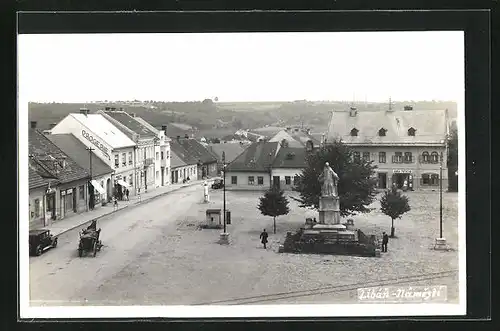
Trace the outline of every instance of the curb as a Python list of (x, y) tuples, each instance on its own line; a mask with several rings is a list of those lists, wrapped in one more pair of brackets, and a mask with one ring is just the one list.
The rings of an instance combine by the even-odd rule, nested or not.
[(85, 221), (81, 223), (70, 228), (64, 230), (53, 237), (57, 237), (56, 238), (65, 233), (73, 230), (79, 227), (84, 226), (90, 223), (94, 220), (98, 220), (105, 217), (125, 209), (129, 207), (134, 207), (159, 197), (163, 196), (181, 189), (187, 187), (195, 185), (194, 183), (191, 184), (187, 184), (155, 196), (150, 197), (146, 199), (141, 199), (141, 201), (138, 201), (132, 204), (127, 205), (118, 209), (96, 217)]

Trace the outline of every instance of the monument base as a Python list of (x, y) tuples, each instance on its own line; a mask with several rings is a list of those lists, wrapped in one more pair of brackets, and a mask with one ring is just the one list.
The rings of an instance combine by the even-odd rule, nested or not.
[(221, 233), (220, 236), (219, 242), (217, 243), (224, 245), (228, 245), (229, 243), (229, 233)]
[(347, 229), (347, 227), (345, 225), (341, 224), (316, 224), (312, 226), (312, 229), (319, 230), (335, 230), (342, 231)]
[(450, 250), (450, 247), (447, 245), (446, 240), (445, 238), (436, 238), (435, 241), (434, 250), (446, 250), (444, 251)]

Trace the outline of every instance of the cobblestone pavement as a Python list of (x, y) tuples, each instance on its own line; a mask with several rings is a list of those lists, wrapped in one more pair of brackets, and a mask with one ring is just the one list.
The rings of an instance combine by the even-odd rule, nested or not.
[[(381, 258), (369, 258), (342, 256), (281, 254), (277, 253), (278, 242), (283, 240), (286, 232), (302, 226), (306, 217), (314, 212), (298, 208), (295, 202), (291, 200), (291, 214), (277, 218), (277, 234), (272, 234), (272, 218), (260, 215), (257, 209), (259, 192), (227, 192), (227, 208), (232, 211), (232, 224), (228, 226), (231, 243), (228, 247), (217, 244), (221, 230), (199, 230), (196, 226), (203, 222), (206, 208), (222, 208), (222, 191), (212, 191), (210, 204), (201, 203), (202, 191), (199, 187), (186, 188), (133, 209), (99, 224), (102, 228), (103, 249), (96, 258), (76, 258), (77, 232), (69, 232), (58, 248), (30, 261), (32, 305), (48, 304), (130, 305), (187, 304), (224, 304), (329, 303), (357, 303), (356, 288), (373, 286), (386, 280), (385, 284), (422, 285), (447, 285), (449, 302), (458, 302), (458, 283), (456, 274), (438, 274), (442, 272), (458, 270), (458, 250), (443, 252), (430, 249), (439, 231), (439, 198), (436, 192), (408, 192), (412, 211), (395, 222), (397, 238), (389, 240), (389, 253), (384, 253)], [(444, 198), (444, 235), (452, 247), (457, 247), (457, 194), (445, 193)], [(368, 214), (353, 217), (356, 225), (366, 233), (380, 235), (382, 231), (390, 231), (390, 219), (376, 210)], [(269, 249), (264, 250), (259, 241), (259, 235), (264, 227), (270, 234)], [(428, 279), (424, 281), (408, 278), (417, 275), (428, 275)], [(379, 210), (379, 202), (372, 205)]]

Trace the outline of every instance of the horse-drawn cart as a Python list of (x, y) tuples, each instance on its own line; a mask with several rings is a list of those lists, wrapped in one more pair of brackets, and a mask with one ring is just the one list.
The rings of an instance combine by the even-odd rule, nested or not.
[(101, 229), (96, 230), (96, 221), (93, 221), (91, 225), (80, 233), (80, 239), (78, 247), (78, 254), (81, 258), (85, 252), (85, 254), (92, 253), (95, 258), (97, 251), (101, 251), (102, 243), (99, 238)]

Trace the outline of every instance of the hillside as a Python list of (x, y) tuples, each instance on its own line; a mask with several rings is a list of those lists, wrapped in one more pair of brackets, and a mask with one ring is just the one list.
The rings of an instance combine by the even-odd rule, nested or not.
[[(68, 103), (29, 103), (29, 120), (37, 121), (40, 129), (48, 129), (51, 123), (56, 123), (70, 113), (78, 112), (80, 108), (85, 107), (94, 112), (107, 106), (113, 106), (135, 114), (159, 128), (165, 123), (176, 132), (170, 132), (169, 136), (187, 133), (193, 133), (197, 136), (216, 137), (220, 138), (241, 128), (248, 129), (254, 129), (269, 126), (275, 126), (282, 127), (294, 125), (302, 125), (310, 128), (315, 132), (321, 132), (326, 130), (330, 117), (331, 109), (347, 109), (351, 103), (341, 102), (316, 102), (306, 101), (284, 102), (251, 102), (229, 103), (215, 103), (208, 99), (201, 102), (159, 102), (155, 101), (76, 104)], [(456, 118), (456, 104), (452, 102), (439, 102), (427, 101), (413, 102), (404, 101), (402, 102), (393, 102), (393, 109), (402, 109), (405, 105), (410, 104), (416, 109), (440, 109), (449, 108), (451, 118)], [(370, 110), (386, 110), (389, 104), (379, 103), (360, 103), (355, 105), (359, 111)], [(194, 126), (194, 131), (188, 128)]]

